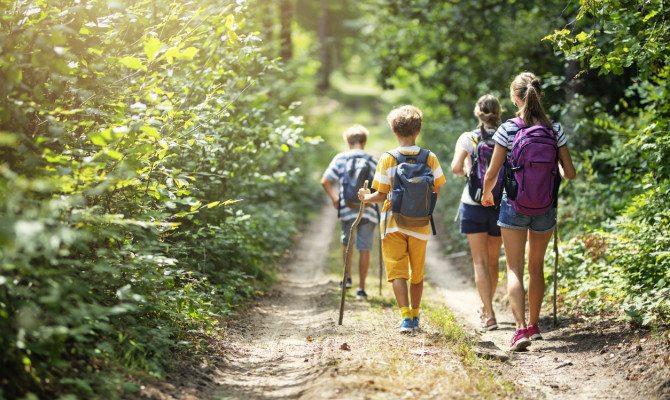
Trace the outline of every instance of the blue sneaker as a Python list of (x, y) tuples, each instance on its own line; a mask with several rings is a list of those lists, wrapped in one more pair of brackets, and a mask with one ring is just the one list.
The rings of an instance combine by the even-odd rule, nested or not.
[(368, 297), (366, 293), (363, 289), (358, 289), (357, 288), (356, 293), (357, 300), (367, 300)]
[(414, 317), (413, 320), (414, 330), (419, 330), (419, 317), (417, 316), (418, 317)]
[(400, 332), (403, 333), (409, 333), (413, 332), (414, 328), (414, 321), (410, 318), (404, 318), (401, 323), (400, 326)]
[[(348, 277), (347, 276), (345, 286), (346, 284), (346, 289), (350, 289), (352, 286), (352, 281), (351, 277)], [(342, 288), (342, 281), (340, 281), (339, 284), (339, 288)]]

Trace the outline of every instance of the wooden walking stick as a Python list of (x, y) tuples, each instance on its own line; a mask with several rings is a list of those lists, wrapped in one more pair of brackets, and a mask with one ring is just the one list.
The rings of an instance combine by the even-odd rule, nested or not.
[(558, 247), (558, 221), (557, 219), (553, 234), (554, 238), (554, 243), (555, 259), (553, 279), (553, 324), (555, 328), (557, 325), (557, 274), (559, 258)]
[[(343, 316), (346, 291), (346, 281), (347, 273), (350, 269), (351, 259), (350, 254), (351, 250), (351, 246), (356, 229), (362, 218), (364, 211), (365, 206), (365, 202), (362, 201), (360, 205), (359, 211), (358, 215), (356, 219), (353, 223), (351, 227), (345, 254), (344, 267), (342, 282), (341, 302), (340, 306), (339, 317), (338, 325), (342, 325)], [(363, 189), (367, 190), (368, 186), (368, 182), (366, 179)]]
[[(379, 238), (379, 294), (381, 297), (382, 293), (382, 278), (384, 267), (382, 252), (382, 246), (381, 235), (377, 238)], [(378, 226), (381, 231), (381, 219), (380, 217), (381, 211), (378, 211)]]

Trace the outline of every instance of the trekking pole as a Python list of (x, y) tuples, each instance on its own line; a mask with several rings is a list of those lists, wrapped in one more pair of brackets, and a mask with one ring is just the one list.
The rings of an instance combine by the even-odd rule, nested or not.
[(557, 220), (554, 230), (553, 234), (554, 238), (554, 244), (555, 258), (553, 282), (553, 321), (554, 329), (557, 325), (557, 274), (559, 258), (558, 247), (558, 222)]
[[(344, 267), (342, 282), (341, 302), (340, 306), (339, 317), (338, 325), (342, 325), (343, 316), (345, 299), (346, 295), (346, 281), (347, 273), (350, 269), (351, 260), (350, 255), (352, 240), (356, 229), (362, 218), (364, 211), (365, 206), (365, 202), (362, 201), (360, 205), (359, 212), (357, 217), (355, 221), (353, 222), (351, 227), (345, 254)], [(368, 182), (366, 179), (363, 189), (367, 190), (368, 186)]]

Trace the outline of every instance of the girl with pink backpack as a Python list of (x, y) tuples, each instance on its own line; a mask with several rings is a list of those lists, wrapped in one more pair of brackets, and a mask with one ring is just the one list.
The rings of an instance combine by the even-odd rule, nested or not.
[[(515, 118), (507, 121), (496, 130), (493, 138), (496, 143), (491, 162), (484, 179), (481, 204), (485, 206), (494, 206), (493, 189), (501, 168), (505, 165), (505, 189), (500, 205), (498, 224), (501, 229), (507, 265), (507, 292), (516, 326), (510, 345), (510, 351), (526, 349), (533, 341), (542, 339), (538, 324), (540, 310), (544, 296), (545, 286), (543, 268), (545, 253), (556, 224), (556, 196), (561, 177), (569, 180), (575, 178), (576, 172), (567, 145), (565, 133), (561, 125), (548, 119), (540, 102), (542, 95), (539, 79), (532, 73), (523, 72), (515, 77), (510, 86), (511, 101), (519, 108)], [(527, 322), (525, 316), (525, 294), (523, 282), (526, 242), (528, 242), (528, 271), (529, 275), (528, 292), (529, 316)]]

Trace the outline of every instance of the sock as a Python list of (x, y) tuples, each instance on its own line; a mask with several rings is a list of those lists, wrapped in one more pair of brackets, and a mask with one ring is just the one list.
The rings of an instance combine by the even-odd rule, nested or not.
[(412, 317), (415, 318), (419, 317), (419, 314), (420, 308), (415, 308), (417, 309), (411, 309)]
[(403, 319), (410, 318), (408, 319), (412, 319), (412, 313), (409, 307), (402, 307), (400, 308), (401, 314)]

